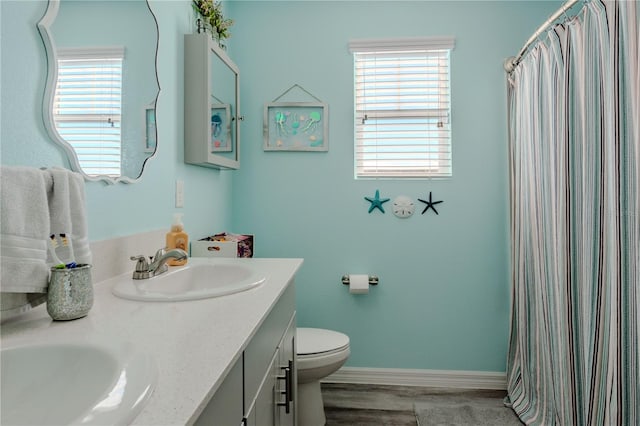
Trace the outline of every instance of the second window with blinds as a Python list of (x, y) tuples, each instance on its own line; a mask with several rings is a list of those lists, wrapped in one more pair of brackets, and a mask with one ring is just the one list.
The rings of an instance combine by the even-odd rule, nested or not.
[(124, 47), (93, 48), (82, 48), (58, 49), (58, 74), (53, 109), (53, 118), (57, 132), (75, 151), (80, 167), (88, 176), (106, 175), (116, 177), (122, 175), (122, 136), (121, 132), (122, 84)]
[(348, 43), (354, 58), (355, 96), (355, 178), (425, 178), (448, 177), (452, 175), (451, 125), (450, 52), (454, 46), (454, 38), (431, 38), (355, 40)]

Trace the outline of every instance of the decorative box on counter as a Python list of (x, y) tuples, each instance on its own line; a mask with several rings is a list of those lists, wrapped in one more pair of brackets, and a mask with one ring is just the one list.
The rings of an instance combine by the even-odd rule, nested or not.
[(246, 235), (225, 233), (222, 233), (191, 242), (191, 257), (230, 257), (249, 258), (253, 257), (253, 235)]

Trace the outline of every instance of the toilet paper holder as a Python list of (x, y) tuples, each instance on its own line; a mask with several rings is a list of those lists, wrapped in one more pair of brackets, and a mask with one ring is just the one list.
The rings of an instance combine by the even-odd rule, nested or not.
[[(369, 275), (368, 277), (368, 281), (369, 285), (378, 285), (379, 281), (378, 277), (374, 275)], [(351, 284), (350, 283), (350, 279), (348, 274), (342, 276), (342, 284), (347, 285)]]

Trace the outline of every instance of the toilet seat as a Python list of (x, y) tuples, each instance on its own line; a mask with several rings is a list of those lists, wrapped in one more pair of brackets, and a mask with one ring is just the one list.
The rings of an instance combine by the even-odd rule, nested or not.
[(339, 353), (349, 348), (349, 337), (342, 333), (330, 330), (311, 328), (297, 328), (296, 333), (296, 338), (297, 354), (299, 358), (306, 358), (330, 355), (334, 353)]

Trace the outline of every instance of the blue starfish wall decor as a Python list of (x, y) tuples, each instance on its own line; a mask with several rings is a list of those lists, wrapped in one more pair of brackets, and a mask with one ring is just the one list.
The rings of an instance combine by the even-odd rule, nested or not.
[(369, 208), (368, 213), (371, 213), (375, 208), (379, 209), (382, 213), (385, 213), (384, 209), (382, 205), (384, 203), (389, 201), (390, 199), (389, 198), (381, 199), (380, 200), (379, 190), (376, 190), (375, 194), (375, 198), (365, 197), (364, 198), (371, 203), (371, 204)]
[(444, 202), (442, 201), (432, 201), (432, 194), (430, 191), (429, 196), (429, 200), (427, 201), (421, 199), (417, 199), (421, 202), (426, 204), (426, 206), (422, 212), (423, 215), (426, 212), (430, 209), (431, 209), (437, 214), (439, 214), (435, 207), (435, 205)]

